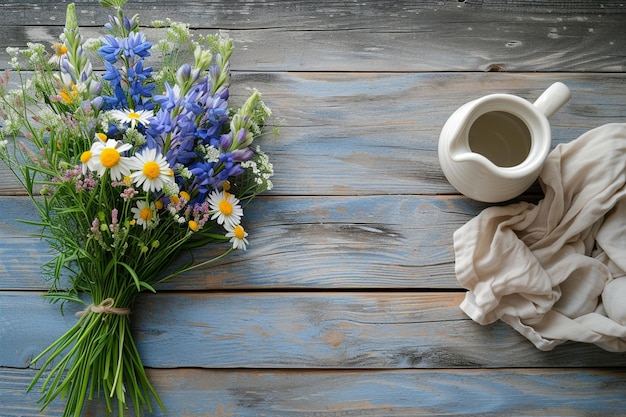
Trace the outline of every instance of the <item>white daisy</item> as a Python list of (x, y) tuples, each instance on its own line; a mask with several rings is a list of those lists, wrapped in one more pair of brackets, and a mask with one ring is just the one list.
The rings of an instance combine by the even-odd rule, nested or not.
[(248, 234), (241, 225), (237, 225), (233, 228), (227, 229), (228, 231), (225, 236), (230, 238), (230, 241), (233, 245), (233, 249), (246, 250), (248, 242), (246, 238)]
[(118, 121), (122, 123), (129, 123), (131, 128), (135, 128), (138, 123), (145, 127), (149, 125), (150, 120), (153, 116), (153, 110), (141, 110), (137, 111), (130, 109), (124, 109), (122, 110), (113, 110), (108, 113), (111, 117)]
[(155, 148), (151, 149), (147, 148), (136, 154), (130, 160), (130, 168), (135, 171), (130, 175), (136, 185), (140, 187), (143, 183), (143, 190), (159, 192), (164, 188), (165, 184), (174, 184), (174, 174), (167, 161), (163, 155), (157, 152)]
[(224, 191), (219, 191), (215, 190), (209, 195), (208, 200), (209, 205), (212, 215), (211, 220), (217, 219), (217, 223), (221, 225), (224, 224), (224, 228), (233, 228), (240, 223), (243, 212), (238, 200), (234, 195)]
[(96, 166), (92, 151), (91, 150), (87, 150), (81, 154), (80, 158), (82, 165), (82, 173), (83, 175), (87, 174), (88, 171), (95, 171)]
[(52, 64), (59, 65), (62, 59), (67, 56), (68, 51), (67, 46), (62, 43), (57, 42), (52, 45), (52, 47), (54, 52), (50, 58), (49, 58), (48, 62)]
[(113, 181), (117, 181), (130, 174), (129, 163), (129, 158), (121, 155), (124, 151), (130, 150), (132, 146), (113, 139), (109, 139), (105, 142), (97, 141), (92, 144), (91, 150), (91, 156), (88, 160), (88, 164), (91, 161), (92, 170), (97, 172), (99, 176), (103, 176), (107, 169), (110, 171), (110, 176)]
[(149, 205), (143, 200), (139, 200), (136, 207), (131, 208), (131, 211), (134, 215), (134, 219), (137, 225), (142, 225), (144, 230), (150, 227), (158, 221), (155, 210), (153, 204)]

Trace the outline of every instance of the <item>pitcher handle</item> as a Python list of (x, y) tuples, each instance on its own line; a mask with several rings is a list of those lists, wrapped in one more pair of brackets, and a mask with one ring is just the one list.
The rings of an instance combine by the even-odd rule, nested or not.
[(538, 108), (543, 113), (547, 119), (551, 118), (571, 97), (571, 93), (568, 87), (564, 84), (560, 82), (556, 82), (543, 92), (539, 98), (534, 102), (534, 106)]

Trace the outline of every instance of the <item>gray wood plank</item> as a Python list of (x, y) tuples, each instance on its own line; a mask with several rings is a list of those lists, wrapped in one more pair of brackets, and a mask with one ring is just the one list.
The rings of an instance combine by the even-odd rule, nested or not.
[[(569, 343), (549, 352), (540, 352), (528, 341), (502, 322), (487, 326), (480, 326), (466, 317), (458, 307), (464, 294), (460, 292), (308, 292), (243, 292), (227, 293), (205, 292), (173, 293), (160, 292), (139, 297), (133, 308), (132, 320), (137, 345), (146, 366), (158, 368), (194, 367), (209, 368), (371, 369), (440, 368), (569, 367), (609, 367), (626, 366), (626, 353), (608, 353), (592, 345)], [(75, 322), (74, 312), (81, 308), (68, 306), (66, 316), (60, 316), (57, 305), (49, 305), (35, 292), (1, 291), (0, 296), (0, 312), (3, 319), (0, 323), (0, 367), (26, 368), (32, 358)]]
[[(340, 0), (319, 0), (313, 3), (295, 0), (286, 0), (279, 2), (264, 0), (233, 0), (226, 2), (219, 0), (187, 1), (181, 4), (175, 0), (133, 0), (124, 5), (129, 14), (139, 13), (144, 23), (169, 17), (175, 20), (185, 19), (195, 27), (261, 28), (280, 27), (295, 30), (305, 27), (310, 29), (329, 30), (340, 27), (360, 27), (367, 26), (376, 29), (396, 29), (407, 17), (443, 15), (461, 16), (479, 12), (546, 15), (544, 19), (551, 19), (551, 15), (573, 17), (624, 14), (624, 4), (619, 0), (571, 0), (565, 3), (558, 0), (512, 1), (484, 0), (443, 1), (439, 0), (399, 0), (392, 2), (384, 0), (370, 0), (353, 3)], [(3, 21), (23, 26), (63, 26), (65, 19), (65, 5), (53, 0), (32, 0), (27, 3), (20, 0), (3, 0)], [(79, 24), (86, 26), (94, 25), (99, 26), (104, 13), (102, 7), (90, 0), (74, 0), (79, 12), (78, 18)]]
[[(623, 28), (626, 12), (623, 2), (533, 2), (530, 8), (527, 2), (482, 2), (464, 1), (393, 2), (377, 1), (360, 2), (322, 1), (313, 3), (301, 2), (236, 2), (188, 3), (183, 6), (171, 1), (135, 2), (128, 7), (129, 16), (138, 11), (145, 24), (167, 17), (189, 23), (201, 33), (225, 28), (233, 37), (238, 51), (232, 62), (235, 70), (290, 71), (561, 71), (622, 72), (626, 66), (626, 56), (622, 47), (626, 39)], [(45, 2), (5, 2), (0, 19), (0, 65), (4, 66), (8, 60), (5, 48), (9, 46), (23, 47), (29, 42), (53, 43), (58, 36), (64, 21), (64, 5)], [(84, 26), (85, 37), (95, 37), (102, 33), (97, 29), (106, 22), (106, 13), (94, 3), (78, 2), (79, 23)]]
[[(362, 417), (436, 415), (441, 416), (465, 415), (482, 416), (525, 415), (598, 416), (623, 416), (623, 402), (626, 385), (626, 374), (624, 370), (582, 369), (562, 370), (537, 369), (485, 370), (404, 370), (364, 371), (330, 370), (325, 371), (305, 370), (290, 371), (263, 370), (149, 369), (148, 374), (160, 395), (169, 413), (164, 414), (158, 408), (152, 416), (174, 415), (178, 416), (263, 417), (319, 416), (323, 417), (356, 416)], [(38, 414), (37, 391), (25, 396), (24, 392), (35, 372), (31, 370), (0, 368), (0, 405), (4, 417), (14, 417), (27, 415), (56, 416), (62, 411), (62, 401), (55, 401), (44, 413)], [(86, 407), (84, 417), (105, 416), (102, 405), (95, 400)]]

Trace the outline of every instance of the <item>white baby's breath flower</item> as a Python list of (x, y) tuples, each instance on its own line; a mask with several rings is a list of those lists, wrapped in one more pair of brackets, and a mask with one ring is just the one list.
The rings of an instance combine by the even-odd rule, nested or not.
[(163, 188), (164, 193), (169, 196), (178, 195), (180, 191), (178, 185), (174, 182), (165, 182)]
[(180, 166), (182, 167), (177, 168), (177, 170), (180, 176), (185, 179), (190, 179), (193, 177), (193, 173), (186, 167), (184, 166)]
[(90, 51), (95, 52), (102, 46), (102, 40), (98, 38), (86, 38), (83, 44), (83, 48)]
[(217, 162), (219, 161), (220, 153), (219, 149), (215, 148), (216, 147), (209, 145), (205, 145), (207, 146), (202, 146), (201, 145), (200, 150), (204, 155), (204, 159), (208, 162)]

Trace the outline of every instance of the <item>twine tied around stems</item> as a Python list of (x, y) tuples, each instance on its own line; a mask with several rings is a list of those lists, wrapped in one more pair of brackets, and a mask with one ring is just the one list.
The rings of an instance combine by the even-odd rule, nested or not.
[(90, 304), (83, 310), (76, 313), (76, 317), (81, 317), (86, 314), (90, 312), (97, 313), (110, 314), (125, 315), (129, 315), (131, 312), (130, 308), (121, 308), (113, 307), (115, 300), (112, 298), (107, 298), (98, 305)]

